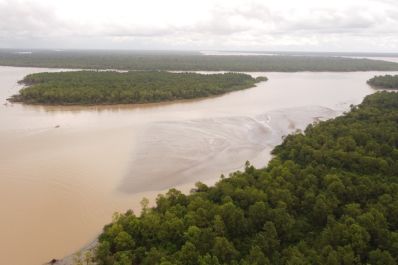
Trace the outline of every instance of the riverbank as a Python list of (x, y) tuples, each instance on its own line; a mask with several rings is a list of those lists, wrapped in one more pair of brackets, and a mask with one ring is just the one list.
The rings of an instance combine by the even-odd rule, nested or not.
[[(210, 186), (198, 182), (188, 195), (172, 188), (165, 194), (158, 196), (154, 207), (149, 207), (147, 203), (143, 203), (141, 214), (137, 215), (130, 211), (114, 216), (112, 223), (105, 226), (103, 232), (99, 237), (96, 259), (99, 263), (153, 264), (172, 262), (180, 264), (198, 264), (213, 261), (225, 263), (292, 263), (326, 263), (332, 255), (337, 263), (355, 260), (362, 263), (373, 263), (383, 259), (392, 265), (398, 257), (395, 247), (396, 240), (398, 200), (394, 195), (398, 192), (397, 179), (398, 167), (397, 156), (398, 130), (396, 119), (398, 112), (398, 93), (381, 92), (366, 96), (360, 105), (351, 107), (350, 111), (339, 117), (316, 124), (310, 124), (304, 131), (288, 135), (272, 151), (274, 157), (266, 167), (257, 169), (247, 162), (243, 171), (238, 171)], [(374, 231), (384, 231), (382, 236)], [(384, 222), (372, 222), (375, 218)], [(328, 205), (326, 197), (333, 203)], [(356, 247), (359, 241), (362, 247)], [(362, 236), (358, 237), (358, 230)], [(325, 255), (325, 248), (329, 254)]]
[[(98, 235), (104, 224), (111, 222), (113, 211), (125, 212), (128, 208), (140, 213), (140, 201), (144, 196), (152, 200), (166, 188), (186, 186), (187, 193), (196, 181), (217, 181), (221, 173), (226, 175), (243, 167), (246, 159), (259, 167), (264, 166), (272, 146), (272, 139), (279, 143), (283, 135), (305, 126), (318, 117), (332, 117), (348, 110), (351, 104), (358, 104), (364, 96), (374, 92), (365, 82), (377, 73), (372, 72), (352, 73), (307, 73), (252, 73), (253, 77), (267, 75), (270, 81), (258, 83), (255, 87), (204, 100), (134, 106), (63, 107), (16, 104), (0, 105), (0, 159), (2, 163), (0, 170), (0, 199), (9, 203), (0, 205), (3, 216), (3, 225), (0, 229), (0, 263), (20, 265), (31, 264), (43, 264), (53, 258), (59, 258), (74, 252)], [(0, 97), (1, 103), (21, 88), (16, 82), (31, 72), (58, 71), (54, 69), (43, 69), (0, 67)], [(140, 186), (141, 192), (133, 191), (121, 183)], [(145, 170), (155, 164), (161, 175)], [(162, 178), (166, 173), (174, 177)], [(20, 255), (20, 249), (24, 249), (24, 255)]]
[(96, 239), (83, 247), (78, 251), (70, 255), (64, 257), (60, 259), (54, 258), (48, 262), (47, 262), (42, 265), (70, 265), (83, 264), (92, 265), (96, 264), (91, 261), (91, 257), (94, 257), (95, 253), (95, 248), (97, 247), (98, 243), (98, 239)]

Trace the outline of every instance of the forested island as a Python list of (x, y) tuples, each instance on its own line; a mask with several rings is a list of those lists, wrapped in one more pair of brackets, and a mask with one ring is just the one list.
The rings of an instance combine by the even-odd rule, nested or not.
[(141, 215), (135, 215), (132, 211), (115, 215), (113, 223), (106, 225), (99, 239), (99, 245), (96, 251), (96, 261), (101, 265), (114, 264), (169, 265), (174, 264), (207, 265), (234, 264), (241, 265), (290, 264), (294, 265), (315, 264), (333, 265), (338, 264), (357, 264), (390, 265), (397, 264), (398, 260), (398, 93), (380, 92), (366, 97), (362, 103), (343, 116), (307, 127), (304, 132), (298, 132), (285, 138), (282, 144), (273, 149), (274, 157), (265, 169), (257, 169), (247, 163), (245, 170), (233, 173), (228, 179), (223, 177), (215, 186), (208, 186), (199, 182), (188, 196), (175, 189), (157, 197), (156, 206), (150, 209), (144, 199)]
[(377, 88), (394, 89), (398, 89), (398, 75), (385, 75), (383, 76), (376, 76), (367, 81), (367, 83), (373, 87)]
[(336, 57), (336, 54), (321, 54), (301, 53), (295, 54), (291, 53), (278, 54), (269, 56), (265, 55), (252, 56), (248, 55), (227, 55), (223, 56), (203, 55), (198, 52), (147, 51), (99, 50), (65, 50), (61, 51), (47, 50), (36, 50), (21, 52), (18, 50), (0, 49), (0, 65), (9, 66), (39, 67), (58, 68), (89, 69), (145, 70), (184, 71), (224, 71), (247, 72), (286, 72), (309, 71), (391, 71), (398, 70), (398, 64), (396, 63), (379, 60), (359, 59)]
[(73, 71), (71, 72), (37, 73), (28, 75), (20, 82), (29, 86), (20, 90), (18, 95), (13, 96), (9, 100), (15, 102), (21, 102), (33, 104), (55, 104), (66, 105), (79, 104), (83, 105), (92, 104), (127, 104), (160, 102), (184, 99), (192, 99), (212, 96), (252, 87), (258, 82), (267, 81), (267, 77), (262, 77), (254, 78), (250, 75), (238, 73), (203, 74), (185, 72), (181, 73), (175, 73), (159, 71), (136, 71), (128, 72), (106, 71)]

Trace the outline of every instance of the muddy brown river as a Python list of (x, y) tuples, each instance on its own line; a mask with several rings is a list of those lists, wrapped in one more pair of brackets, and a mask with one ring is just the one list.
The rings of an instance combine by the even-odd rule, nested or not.
[(251, 73), (255, 76), (266, 75), (270, 81), (260, 83), (253, 88), (207, 99), (171, 103), (130, 106), (71, 107), (35, 106), (7, 103), (6, 98), (16, 93), (21, 87), (16, 83), (27, 74), (44, 71), (60, 71), (51, 69), (0, 67), (0, 264), (17, 265), (40, 264), (72, 253), (96, 237), (106, 223), (110, 222), (113, 212), (131, 208), (139, 213), (139, 202), (144, 197), (152, 199), (160, 192), (176, 186), (187, 192), (197, 180), (213, 184), (221, 175), (242, 168), (247, 159), (257, 166), (265, 166), (270, 157), (269, 151), (281, 141), (282, 136), (299, 129), (316, 120), (323, 120), (336, 116), (349, 109), (349, 104), (359, 104), (364, 96), (375, 91), (365, 84), (376, 73), (368, 72), (338, 73)]

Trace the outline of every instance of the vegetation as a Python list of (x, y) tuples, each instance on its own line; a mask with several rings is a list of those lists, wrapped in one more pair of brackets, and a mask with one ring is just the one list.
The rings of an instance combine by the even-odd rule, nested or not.
[(173, 52), (117, 51), (97, 51), (93, 50), (89, 51), (69, 50), (64, 51), (34, 50), (30, 53), (20, 53), (16, 50), (3, 50), (0, 50), (0, 65), (15, 66), (40, 67), (83, 69), (108, 69), (131, 70), (159, 70), (182, 71), (237, 71), (270, 72), (321, 71), (389, 71), (398, 70), (398, 64), (391, 62), (363, 59), (356, 59), (336, 57), (326, 54), (320, 56), (316, 54), (303, 54), (300, 56), (289, 56), (289, 54), (281, 54), (273, 56), (243, 56), (237, 55), (219, 56), (203, 55), (193, 52)]
[(235, 172), (228, 178), (222, 178), (214, 187), (198, 183), (188, 196), (174, 189), (163, 195), (158, 196), (155, 207), (148, 209), (148, 200), (143, 200), (142, 215), (136, 216), (132, 211), (115, 215), (113, 223), (106, 225), (100, 237), (96, 257), (99, 264), (160, 264), (164, 265), (177, 264), (205, 265), (232, 264), (246, 265), (281, 264), (324, 264), (328, 265), (345, 264), (393, 265), (398, 263), (398, 93), (380, 92), (365, 98), (361, 105), (352, 108), (349, 113), (335, 119), (308, 126), (305, 131), (288, 136), (273, 151), (274, 157), (266, 168), (257, 169), (247, 163), (244, 172)]
[(257, 82), (268, 80), (264, 77), (254, 78), (246, 74), (235, 73), (213, 74), (183, 73), (176, 73), (153, 71), (137, 71), (124, 73), (112, 71), (78, 71), (76, 72), (40, 73), (27, 75), (21, 82), (30, 86), (20, 90), (19, 95), (12, 96), (11, 101), (20, 101), (28, 103), (53, 104), (109, 104), (132, 103), (142, 103), (166, 101), (181, 99), (190, 99), (222, 94), (233, 91), (252, 87)]
[(394, 89), (398, 89), (398, 75), (385, 75), (383, 76), (376, 76), (367, 81), (368, 84), (372, 86), (377, 88)]

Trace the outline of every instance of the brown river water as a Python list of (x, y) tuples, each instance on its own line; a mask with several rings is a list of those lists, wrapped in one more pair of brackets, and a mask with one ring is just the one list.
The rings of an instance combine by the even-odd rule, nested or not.
[(139, 203), (143, 196), (153, 200), (158, 193), (175, 186), (187, 192), (198, 180), (213, 184), (222, 175), (242, 168), (247, 159), (257, 166), (265, 166), (270, 157), (269, 152), (277, 144), (281, 142), (282, 136), (299, 129), (314, 121), (331, 118), (349, 109), (349, 104), (359, 104), (364, 96), (375, 91), (365, 84), (376, 73), (368, 72), (336, 73), (251, 73), (255, 76), (264, 75), (270, 78), (268, 82), (259, 83), (256, 87), (214, 98), (161, 104), (85, 107), (32, 106), (7, 103), (6, 99), (21, 88), (16, 82), (29, 73), (60, 70), (28, 68), (0, 67), (0, 264), (11, 265), (40, 264), (72, 253), (95, 238), (106, 223), (111, 222), (112, 212), (132, 209), (139, 214)]

